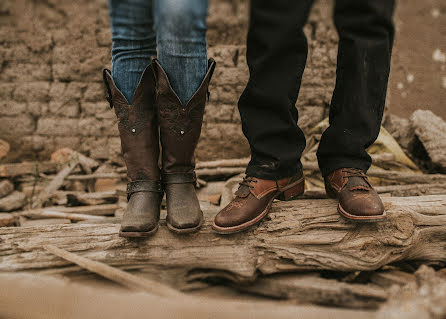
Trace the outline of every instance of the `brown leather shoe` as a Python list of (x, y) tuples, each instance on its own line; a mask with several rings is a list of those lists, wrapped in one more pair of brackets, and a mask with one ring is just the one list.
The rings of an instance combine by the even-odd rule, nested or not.
[(154, 101), (155, 84), (152, 70), (150, 66), (145, 69), (135, 91), (131, 105), (116, 86), (109, 70), (103, 70), (103, 77), (110, 107), (114, 107), (118, 122), (118, 128), (120, 133), (122, 153), (127, 167), (127, 174), (130, 181), (127, 186), (128, 205), (121, 224), (120, 237), (146, 237), (152, 235), (158, 229), (161, 201), (163, 194), (162, 186), (160, 180), (160, 170), (158, 165), (159, 151), (159, 140)]
[(224, 234), (236, 233), (244, 230), (260, 222), (269, 212), (274, 199), (277, 198), (281, 200), (290, 200), (304, 193), (304, 177), (302, 171), (295, 176), (289, 178), (285, 178), (277, 181), (273, 180), (265, 180), (252, 177), (245, 177), (236, 193), (236, 198), (231, 202), (221, 211), (216, 215), (212, 227), (217, 233)]
[(200, 208), (199, 202), (195, 192), (195, 164), (194, 153), (200, 136), (209, 84), (215, 67), (215, 61), (209, 58), (208, 71), (200, 86), (185, 106), (183, 106), (170, 84), (167, 76), (157, 59), (153, 59), (152, 64), (156, 81), (156, 103), (158, 111), (158, 118), (160, 129), (160, 137), (162, 149), (162, 180), (166, 194), (167, 216), (167, 225), (170, 230), (179, 233), (191, 233), (199, 230), (203, 222), (203, 213)]
[(328, 197), (337, 198), (339, 202), (338, 207), (338, 212), (345, 218), (351, 221), (360, 222), (376, 222), (386, 219), (386, 213), (382, 202), (379, 196), (370, 183), (367, 176), (360, 169), (352, 168), (342, 168), (332, 172), (324, 178), (326, 191)]

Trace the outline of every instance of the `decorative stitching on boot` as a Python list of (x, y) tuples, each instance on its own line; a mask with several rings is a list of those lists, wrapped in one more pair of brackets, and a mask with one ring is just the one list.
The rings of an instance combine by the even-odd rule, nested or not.
[[(120, 124), (125, 128), (125, 130), (135, 135), (139, 134), (144, 128), (146, 124), (149, 120), (149, 116), (148, 112), (145, 112), (145, 105), (139, 104), (132, 106), (119, 103), (115, 103), (114, 106), (116, 114)], [(135, 108), (136, 116), (136, 120), (132, 122), (129, 119), (129, 108)]]

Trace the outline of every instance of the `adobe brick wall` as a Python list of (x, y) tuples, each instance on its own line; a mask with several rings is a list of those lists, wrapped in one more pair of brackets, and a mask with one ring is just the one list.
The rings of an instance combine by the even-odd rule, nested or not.
[[(104, 100), (101, 79), (101, 68), (109, 66), (111, 44), (106, 0), (79, 0), (75, 1), (55, 0), (36, 1), (26, 0), (5, 0), (0, 3), (0, 137), (11, 143), (12, 150), (7, 160), (47, 158), (53, 150), (65, 146), (81, 151), (95, 158), (119, 157), (120, 146), (115, 117)], [(204, 127), (197, 152), (199, 160), (248, 156), (249, 149), (241, 131), (239, 114), (236, 106), (237, 100), (247, 80), (248, 74), (245, 57), (245, 41), (248, 18), (248, 0), (211, 0), (208, 33), (209, 53), (218, 63), (211, 87), (211, 100), (206, 111)], [(445, 7), (437, 0), (427, 2), (401, 1), (396, 20), (401, 40), (397, 40), (392, 78), (389, 88), (390, 101), (398, 101), (395, 111), (404, 102), (409, 109), (418, 109), (418, 101), (428, 101), (428, 107), (444, 111), (441, 100), (445, 97), (445, 77), (444, 62), (432, 60), (432, 53), (437, 45), (441, 53), (446, 51), (439, 40), (444, 38), (444, 32), (437, 28), (444, 19)], [(331, 22), (331, 0), (319, 0), (314, 7), (305, 30), (309, 38), (310, 49), (299, 100), (297, 105), (300, 111), (300, 123), (305, 129), (320, 121), (325, 116), (334, 86), (337, 36)], [(418, 56), (412, 57), (406, 44), (415, 41), (422, 44), (426, 34), (416, 33), (410, 28), (411, 34), (404, 33), (413, 16), (430, 16), (429, 43), (430, 47), (424, 55), (418, 50)], [(418, 70), (428, 66), (434, 77), (433, 81), (417, 81), (419, 77), (414, 75), (418, 90), (416, 96), (412, 98), (410, 84), (406, 79), (415, 58)]]

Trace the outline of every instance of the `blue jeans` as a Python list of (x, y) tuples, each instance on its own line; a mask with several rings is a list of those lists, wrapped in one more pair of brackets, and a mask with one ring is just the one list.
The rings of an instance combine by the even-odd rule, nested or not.
[(130, 103), (143, 71), (149, 65), (151, 56), (157, 56), (169, 79), (172, 87), (177, 94), (184, 106), (199, 87), (207, 71), (208, 66), (206, 44), (206, 23), (208, 4), (208, 0), (109, 0), (109, 7), (112, 35), (112, 76), (117, 86)]

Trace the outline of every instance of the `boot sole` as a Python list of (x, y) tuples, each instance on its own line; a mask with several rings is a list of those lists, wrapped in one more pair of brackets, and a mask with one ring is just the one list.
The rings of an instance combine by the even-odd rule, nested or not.
[(120, 237), (131, 238), (139, 238), (150, 237), (159, 230), (159, 226), (158, 224), (155, 228), (149, 231), (145, 232), (134, 232), (120, 231), (119, 234)]
[(182, 228), (177, 228), (173, 226), (169, 223), (168, 222), (166, 223), (169, 230), (170, 230), (175, 233), (180, 234), (187, 234), (194, 233), (198, 231), (199, 231), (202, 226), (204, 221), (204, 217), (201, 217), (201, 219), (198, 225), (194, 227), (190, 228), (186, 228), (180, 229)]
[(374, 223), (386, 220), (387, 216), (386, 211), (382, 212), (384, 213), (380, 215), (368, 216), (358, 216), (350, 214), (345, 211), (340, 204), (338, 204), (337, 209), (340, 215), (345, 219), (352, 222), (361, 223)]
[(273, 203), (274, 199), (279, 199), (283, 201), (288, 201), (293, 200), (304, 193), (304, 191), (296, 194), (292, 194), (292, 197), (288, 197), (281, 192), (276, 195), (268, 204), (264, 211), (259, 215), (255, 218), (251, 220), (240, 225), (229, 227), (221, 227), (216, 225), (214, 221), (211, 227), (216, 233), (224, 235), (232, 234), (236, 233), (241, 232), (261, 222), (263, 218), (267, 216)]

